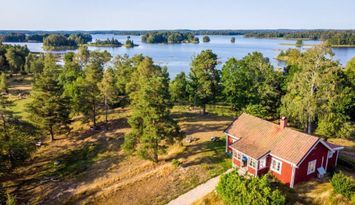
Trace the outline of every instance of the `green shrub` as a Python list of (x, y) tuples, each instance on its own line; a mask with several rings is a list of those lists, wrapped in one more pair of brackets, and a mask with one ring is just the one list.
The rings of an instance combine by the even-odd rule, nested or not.
[(16, 199), (13, 195), (9, 194), (7, 194), (7, 198), (6, 205), (16, 205), (17, 204)]
[(330, 180), (331, 184), (333, 187), (335, 192), (342, 195), (348, 199), (351, 199), (355, 193), (355, 184), (353, 179), (347, 176), (340, 172), (333, 175), (332, 179)]
[(7, 196), (6, 198), (6, 193), (4, 187), (3, 188), (2, 184), (0, 184), (0, 205), (2, 205), (6, 204)]
[(178, 167), (183, 163), (177, 159), (173, 159), (172, 162), (172, 164), (176, 167)]
[(248, 178), (238, 175), (236, 171), (232, 172), (222, 176), (217, 186), (217, 193), (226, 204), (235, 205), (255, 204), (262, 205), (270, 205), (268, 204), (277, 205), (281, 205), (286, 203), (286, 196), (277, 189), (272, 187), (269, 179), (270, 175), (265, 175), (260, 178), (254, 177)]

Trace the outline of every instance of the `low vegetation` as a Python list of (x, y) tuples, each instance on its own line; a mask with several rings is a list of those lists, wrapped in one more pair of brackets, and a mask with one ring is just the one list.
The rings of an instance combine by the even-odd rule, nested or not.
[(347, 176), (342, 173), (335, 173), (330, 181), (333, 188), (336, 193), (340, 194), (346, 198), (355, 202), (355, 182), (352, 178)]

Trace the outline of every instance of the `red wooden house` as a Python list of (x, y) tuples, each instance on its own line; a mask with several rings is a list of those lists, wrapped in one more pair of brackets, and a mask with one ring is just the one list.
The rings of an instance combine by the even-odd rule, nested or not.
[(279, 125), (273, 123), (244, 113), (237, 119), (225, 130), (226, 138), (226, 151), (232, 153), (232, 162), (234, 167), (238, 167), (240, 170), (255, 176), (259, 176), (264, 174), (270, 172), (282, 182), (292, 187), (296, 184), (324, 174), (334, 169), (337, 163), (339, 151), (344, 148), (326, 142), (322, 139), (287, 127), (287, 118), (282, 118)]

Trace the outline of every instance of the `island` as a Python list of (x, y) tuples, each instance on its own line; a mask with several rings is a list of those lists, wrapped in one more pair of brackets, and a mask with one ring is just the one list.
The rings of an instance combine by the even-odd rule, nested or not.
[(142, 36), (142, 42), (147, 43), (163, 43), (170, 44), (189, 43), (199, 43), (199, 39), (196, 37), (195, 37), (193, 33), (189, 32), (182, 32), (170, 31), (168, 32), (148, 32)]
[(122, 43), (118, 41), (119, 40), (113, 38), (111, 39), (107, 38), (106, 40), (102, 40), (98, 39), (94, 42), (88, 45), (91, 45), (89, 46), (102, 47), (121, 47), (122, 45)]
[(76, 49), (80, 45), (85, 44), (91, 41), (92, 39), (91, 35), (89, 34), (75, 33), (77, 34), (70, 34), (72, 35), (64, 34), (66, 35), (60, 34), (51, 34), (47, 36), (43, 39), (43, 46), (44, 50), (72, 50)]

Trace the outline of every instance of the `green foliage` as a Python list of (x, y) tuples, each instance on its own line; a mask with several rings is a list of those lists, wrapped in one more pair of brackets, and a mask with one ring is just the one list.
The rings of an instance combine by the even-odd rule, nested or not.
[(27, 73), (31, 73), (35, 75), (41, 73), (43, 71), (44, 67), (44, 55), (42, 54), (36, 55), (31, 53), (26, 57), (25, 70)]
[(28, 109), (31, 114), (30, 119), (36, 124), (44, 131), (49, 132), (52, 141), (54, 138), (55, 134), (64, 132), (69, 130), (68, 124), (70, 123), (69, 112), (70, 114), (70, 109), (69, 98), (63, 96), (63, 87), (60, 83), (58, 79), (59, 73), (61, 68), (56, 63), (55, 59), (50, 54), (45, 57), (44, 69), (42, 73), (37, 75), (34, 80), (33, 87), (31, 94), (32, 102), (28, 105)]
[(192, 33), (188, 32), (187, 33), (175, 32), (148, 32), (142, 36), (142, 42), (149, 43), (171, 43), (169, 44), (178, 43), (196, 43), (197, 41)]
[(6, 205), (16, 205), (17, 203), (16, 199), (13, 195), (9, 194), (7, 194), (7, 198)]
[(131, 80), (132, 73), (137, 69), (139, 63), (143, 61), (143, 56), (141, 55), (137, 55), (130, 58), (127, 56), (117, 56), (114, 61), (114, 69), (116, 73), (116, 85), (118, 89), (119, 94), (125, 96), (126, 96), (130, 93), (127, 90), (127, 85)]
[(78, 45), (83, 44), (87, 44), (87, 43), (92, 41), (92, 36), (90, 34), (80, 33), (74, 33), (76, 34), (71, 34), (68, 38), (68, 40), (72, 40)]
[(210, 40), (209, 36), (204, 36), (203, 38), (203, 42), (206, 42), (204, 43), (209, 42), (210, 42)]
[(24, 72), (24, 68), (26, 60), (26, 58), (29, 53), (27, 46), (11, 45), (4, 45), (0, 43), (0, 70), (5, 71), (10, 71), (13, 73)]
[(3, 72), (4, 73), (0, 73), (0, 92), (5, 92), (7, 93), (8, 91), (7, 78), (5, 73)]
[(355, 183), (351, 176), (349, 177), (340, 172), (333, 175), (332, 179), (330, 180), (331, 184), (333, 187), (335, 192), (342, 195), (348, 199), (350, 200), (355, 194)]
[(118, 101), (117, 99), (118, 97), (118, 90), (116, 86), (116, 81), (115, 74), (113, 70), (113, 69), (110, 68), (105, 70), (102, 80), (98, 85), (100, 92), (104, 99), (105, 113), (105, 117), (106, 125), (108, 122), (108, 112), (109, 106)]
[(188, 86), (188, 80), (185, 73), (183, 72), (182, 72), (177, 75), (176, 75), (175, 79), (170, 82), (169, 86), (169, 90), (171, 97), (172, 101), (176, 103), (185, 104), (187, 103), (189, 99)]
[(233, 58), (229, 59), (223, 66), (222, 71), (222, 77), (223, 93), (226, 97), (227, 102), (231, 104), (234, 109), (238, 111), (245, 110), (249, 112), (265, 118), (268, 116), (276, 117), (278, 112), (278, 108), (280, 104), (282, 75), (278, 71), (274, 71), (274, 69), (268, 60), (260, 53), (254, 52), (255, 53), (249, 54), (239, 61)]
[(127, 48), (132, 48), (136, 46), (139, 46), (135, 44), (134, 44), (133, 40), (130, 39), (130, 36), (128, 36), (124, 46)]
[(43, 43), (43, 48), (47, 50), (60, 50), (73, 49), (77, 48), (77, 43), (73, 38), (69, 38), (64, 35), (56, 34), (51, 34), (44, 38)]
[(342, 76), (343, 71), (337, 63), (330, 60), (327, 56), (332, 55), (330, 49), (323, 46), (317, 46), (300, 55), (301, 54), (297, 54), (298, 58), (289, 58), (288, 65), (293, 66), (292, 77), (287, 78), (286, 94), (282, 99), (281, 113), (286, 116), (295, 124), (300, 128), (308, 129), (308, 133), (312, 133), (314, 124), (318, 125), (315, 133), (325, 136), (338, 136), (345, 134), (352, 134), (348, 129), (347, 122), (349, 118), (345, 109), (353, 104), (349, 98), (352, 89), (347, 88), (344, 78)]
[(248, 178), (243, 176), (238, 175), (236, 171), (232, 172), (221, 176), (221, 177), (216, 189), (218, 194), (226, 204), (235, 205), (253, 204), (264, 205), (281, 205), (286, 203), (286, 199), (285, 195), (281, 193), (278, 189), (273, 187), (269, 180), (270, 175), (265, 175), (260, 178), (256, 177), (252, 177)]
[(299, 38), (296, 42), (296, 47), (301, 47), (303, 45), (303, 41), (300, 39)]
[(261, 105), (259, 104), (250, 104), (248, 105), (244, 108), (241, 110), (244, 112), (257, 117), (264, 118), (268, 118), (269, 114), (267, 109)]
[(153, 64), (153, 60), (147, 57), (146, 56), (132, 75), (132, 81), (129, 82), (128, 87), (130, 94), (132, 113), (131, 117), (129, 119), (129, 123), (132, 129), (130, 133), (125, 136), (125, 140), (122, 148), (127, 152), (131, 152), (137, 150), (138, 154), (143, 158), (157, 162), (159, 153), (165, 152), (167, 143), (169, 144), (173, 143), (176, 139), (181, 137), (180, 129), (175, 121), (170, 114), (170, 110), (172, 106), (168, 89), (169, 80), (166, 68), (162, 68)]
[(4, 188), (2, 184), (0, 182), (0, 205), (5, 205), (6, 203), (7, 198), (5, 189)]
[(181, 166), (182, 162), (177, 159), (173, 159), (172, 161), (172, 165), (176, 167), (177, 167)]
[(217, 62), (217, 55), (210, 50), (204, 50), (198, 55), (193, 59), (189, 76), (190, 80), (189, 85), (189, 91), (192, 95), (190, 100), (194, 103), (194, 105), (200, 106), (202, 110), (202, 114), (206, 114), (205, 113), (206, 104), (214, 101), (219, 90), (219, 83), (220, 79), (219, 72), (216, 68)]
[(96, 128), (96, 118), (99, 110), (99, 106), (102, 101), (102, 95), (100, 95), (99, 83), (100, 83), (103, 77), (104, 64), (111, 60), (111, 55), (106, 51), (100, 52), (94, 51), (90, 52), (90, 56), (88, 62), (84, 68), (82, 76), (77, 77), (75, 81), (72, 86), (68, 88), (70, 94), (72, 98), (71, 103), (72, 101), (73, 111), (76, 113), (80, 113), (84, 115), (86, 122), (90, 119), (93, 123), (93, 128)]
[(19, 164), (21, 162), (28, 158), (30, 153), (34, 150), (34, 143), (38, 135), (36, 128), (29, 124), (19, 120), (14, 117), (10, 109), (12, 105), (12, 102), (8, 100), (6, 95), (0, 92), (0, 177), (8, 169)]
[(89, 44), (93, 46), (106, 47), (121, 47), (122, 45), (122, 43), (118, 41), (119, 40), (113, 38), (111, 39), (107, 38), (106, 40), (99, 40), (99, 39), (95, 41), (96, 42)]

